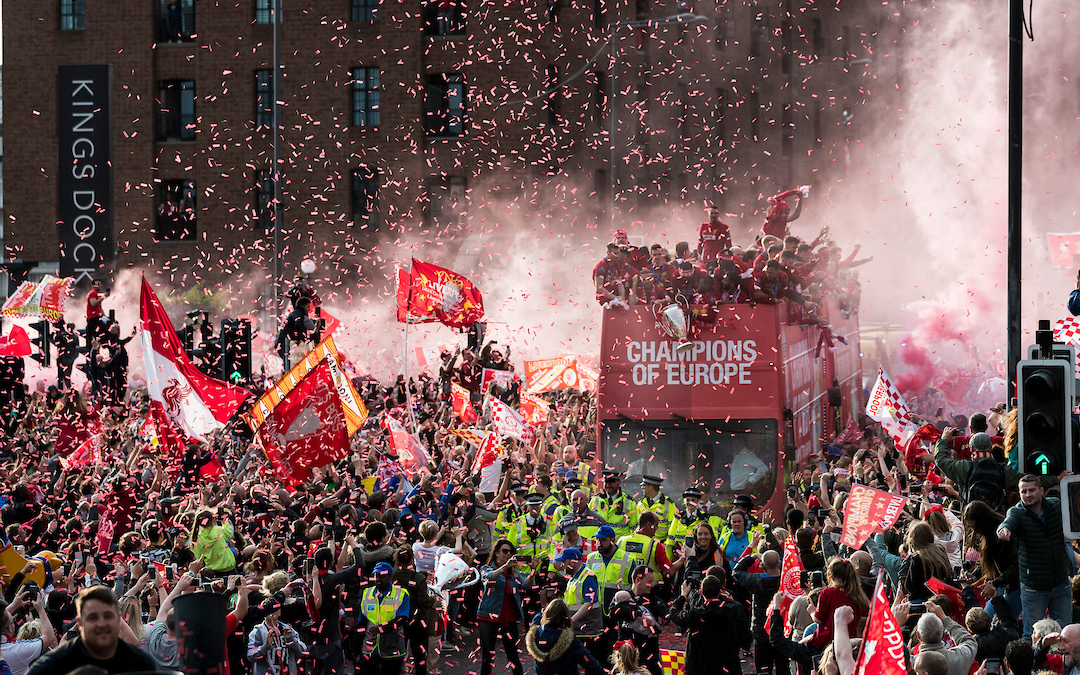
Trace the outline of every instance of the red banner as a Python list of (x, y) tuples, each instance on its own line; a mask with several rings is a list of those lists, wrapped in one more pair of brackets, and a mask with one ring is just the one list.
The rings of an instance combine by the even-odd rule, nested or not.
[(32, 350), (29, 337), (24, 328), (18, 325), (13, 325), (8, 335), (0, 338), (0, 355), (19, 357), (27, 356), (31, 354)]
[(595, 388), (597, 376), (596, 371), (583, 361), (575, 357), (561, 357), (559, 358), (525, 362), (526, 389), (531, 392), (541, 392), (562, 389), (578, 389), (583, 390)]
[(884, 588), (884, 576), (880, 573), (873, 598), (863, 640), (863, 647), (856, 665), (855, 673), (881, 675), (907, 675), (903, 635), (894, 615)]
[(491, 383), (495, 383), (505, 388), (509, 388), (515, 380), (520, 379), (514, 371), (484, 368), (482, 370), (481, 391), (485, 396), (489, 392)]
[[(781, 605), (781, 614), (784, 620), (785, 631), (789, 629), (788, 611), (793, 599), (806, 594), (801, 585), (801, 577), (804, 567), (794, 541), (795, 536), (789, 536), (785, 541), (780, 591), (785, 595)], [(769, 630), (768, 624), (765, 631)], [(767, 619), (771, 620), (771, 614)]]
[(472, 424), (478, 421), (479, 418), (471, 402), (469, 390), (454, 382), (451, 382), (451, 394), (452, 410), (455, 416), (459, 418), (463, 424)]
[(897, 521), (907, 501), (905, 497), (877, 490), (858, 484), (853, 484), (845, 506), (844, 522), (841, 543), (853, 549), (859, 549), (869, 536), (875, 533), (883, 532)]
[(546, 423), (547, 421), (550, 408), (547, 402), (535, 395), (523, 390), (519, 392), (519, 408), (527, 423), (531, 425), (538, 426)]
[(480, 292), (467, 278), (453, 271), (413, 259), (411, 273), (399, 269), (397, 298), (398, 302), (397, 316), (399, 321), (414, 323), (439, 322), (451, 327), (460, 328), (469, 326), (483, 318), (484, 314), (483, 304)]

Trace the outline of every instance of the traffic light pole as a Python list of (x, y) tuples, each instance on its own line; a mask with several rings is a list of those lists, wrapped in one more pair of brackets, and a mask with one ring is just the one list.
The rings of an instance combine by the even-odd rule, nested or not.
[(1010, 0), (1009, 9), (1008, 109), (1008, 197), (1007, 274), (1008, 297), (1007, 304), (1007, 321), (1008, 395), (1010, 403), (1017, 395), (1017, 366), (1021, 358), (1021, 309), (1022, 305), (1021, 268), (1022, 225), (1021, 216), (1023, 77), (1023, 25), (1024, 17), (1022, 0)]

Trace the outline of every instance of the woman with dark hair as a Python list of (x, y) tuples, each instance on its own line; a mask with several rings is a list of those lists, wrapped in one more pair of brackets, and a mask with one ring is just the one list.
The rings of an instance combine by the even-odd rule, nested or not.
[(514, 568), (516, 547), (507, 539), (500, 539), (493, 546), (486, 565), (481, 567), (480, 573), (483, 589), (477, 613), (477, 622), (481, 645), (482, 664), (480, 675), (491, 675), (494, 660), (496, 639), (500, 637), (508, 660), (515, 675), (524, 675), (517, 647), (518, 633), (518, 621), (525, 617), (522, 610), (523, 590), (527, 580)]
[[(723, 552), (720, 548), (713, 530), (709, 523), (702, 521), (697, 524), (693, 532), (694, 542), (693, 547), (682, 545), (682, 557), (671, 566), (676, 569), (682, 568), (682, 579), (700, 581), (706, 570), (714, 566), (721, 566), (730, 572), (730, 565)], [(677, 586), (682, 587), (680, 582)]]
[(994, 610), (989, 600), (995, 595), (1001, 595), (1006, 598), (1015, 616), (1019, 616), (1021, 611), (1020, 589), (1017, 548), (1016, 543), (1003, 541), (996, 536), (996, 529), (1004, 519), (1003, 515), (983, 501), (972, 501), (963, 511), (962, 518), (967, 534), (967, 543), (979, 553), (980, 578), (980, 592), (987, 601), (986, 611), (994, 617)]
[(833, 559), (827, 569), (828, 585), (818, 597), (816, 613), (818, 620), (818, 629), (809, 644), (816, 649), (821, 650), (833, 640), (833, 619), (835, 610), (842, 605), (850, 606), (854, 612), (854, 618), (849, 625), (849, 635), (857, 634), (856, 629), (860, 620), (867, 615), (869, 608), (869, 600), (862, 588), (857, 570), (848, 559)]
[(433, 601), (428, 590), (426, 575), (416, 571), (413, 551), (408, 545), (401, 545), (394, 553), (394, 570), (391, 581), (396, 585), (405, 589), (409, 597), (410, 607), (409, 619), (405, 629), (405, 635), (409, 643), (409, 649), (413, 659), (413, 671), (415, 675), (427, 675), (427, 665), (428, 627), (423, 621), (424, 611), (432, 607)]
[(952, 567), (945, 549), (937, 541), (930, 525), (924, 521), (913, 521), (907, 528), (905, 543), (907, 555), (902, 564), (899, 572), (905, 592), (910, 600), (924, 601), (930, 599), (934, 594), (925, 584), (932, 576), (948, 584), (953, 579)]
[(556, 598), (549, 603), (542, 614), (535, 617), (526, 637), (526, 647), (530, 654), (536, 661), (536, 675), (575, 675), (582, 670), (589, 675), (607, 675), (601, 665), (575, 636), (571, 623), (571, 614), (568, 606), (562, 598)]

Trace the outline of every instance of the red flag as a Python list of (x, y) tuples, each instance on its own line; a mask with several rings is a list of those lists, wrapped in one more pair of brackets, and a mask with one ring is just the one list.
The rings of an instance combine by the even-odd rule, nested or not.
[(81, 443), (69, 455), (60, 457), (61, 466), (66, 471), (90, 465), (103, 464), (101, 447), (104, 440), (104, 431), (92, 436)]
[(430, 460), (428, 453), (421, 442), (394, 418), (389, 415), (383, 415), (383, 425), (389, 434), (392, 451), (398, 456), (398, 460), (402, 468), (415, 473), (428, 464)]
[(18, 325), (13, 325), (7, 336), (0, 337), (0, 355), (16, 357), (22, 357), (30, 355), (32, 352), (30, 341), (27, 333), (24, 328)]
[(94, 410), (90, 409), (85, 414), (77, 411), (70, 413), (62, 413), (58, 416), (57, 427), (57, 437), (54, 447), (54, 451), (61, 456), (66, 456), (72, 453), (85, 441), (95, 435), (104, 432), (104, 427)]
[(863, 639), (863, 647), (856, 665), (855, 673), (881, 675), (907, 675), (907, 669), (905, 664), (903, 635), (894, 615), (884, 589), (883, 573), (880, 572), (872, 601)]
[(411, 273), (398, 270), (398, 321), (413, 323), (440, 322), (448, 326), (458, 328), (469, 326), (483, 318), (484, 314), (483, 304), (480, 292), (467, 278), (453, 271), (413, 259)]
[(476, 453), (471, 469), (472, 473), (476, 474), (494, 463), (500, 452), (505, 449), (499, 443), (500, 438), (499, 434), (493, 431), (488, 431), (486, 437)]
[(525, 422), (521, 414), (496, 398), (490, 396), (485, 399), (485, 406), (490, 407), (493, 426), (496, 432), (502, 436), (509, 436), (518, 440), (527, 446), (535, 442), (536, 434), (532, 426)]
[(936, 577), (932, 577), (925, 582), (926, 587), (936, 594), (942, 594), (949, 598), (951, 611), (950, 616), (955, 621), (962, 624), (964, 617), (964, 611), (965, 605), (961, 590), (940, 580)]
[(217, 478), (224, 475), (224, 467), (220, 459), (216, 456), (212, 456), (209, 461), (199, 467), (198, 473), (201, 480), (212, 481)]
[(905, 497), (877, 490), (858, 484), (853, 484), (846, 502), (841, 543), (853, 549), (859, 549), (869, 536), (875, 533), (883, 532), (897, 521), (907, 500)]
[(170, 423), (160, 402), (156, 401), (150, 401), (150, 409), (143, 427), (152, 435), (151, 446), (159, 445), (158, 452), (168, 457), (182, 458), (185, 451), (186, 442), (182, 435)]
[(471, 424), (477, 422), (479, 418), (471, 402), (470, 393), (467, 389), (452, 381), (451, 386), (451, 394), (452, 410), (455, 416), (459, 418), (463, 424)]
[(337, 349), (332, 337), (326, 337), (258, 400), (244, 416), (250, 427), (258, 433), (268, 460), (276, 473), (284, 479), (290, 488), (310, 477), (311, 469), (347, 456), (350, 451), (350, 438), (363, 424), (367, 416), (367, 411), (355, 390), (342, 371), (337, 359)]
[[(789, 536), (785, 541), (780, 591), (785, 595), (780, 608), (786, 631), (789, 627), (788, 611), (793, 599), (806, 594), (801, 585), (801, 577), (804, 567), (794, 541), (795, 536)], [(766, 623), (766, 632), (770, 631), (769, 624), (771, 620), (771, 612)]]
[(204, 441), (206, 435), (223, 427), (250, 394), (247, 390), (205, 375), (190, 362), (167, 314), (144, 277), (141, 292), (141, 314), (143, 353), (148, 391), (151, 399), (160, 403), (169, 421), (192, 438)]
[(520, 410), (526, 421), (531, 425), (535, 426), (544, 424), (548, 421), (549, 407), (548, 403), (538, 396), (521, 389), (519, 397), (519, 404)]

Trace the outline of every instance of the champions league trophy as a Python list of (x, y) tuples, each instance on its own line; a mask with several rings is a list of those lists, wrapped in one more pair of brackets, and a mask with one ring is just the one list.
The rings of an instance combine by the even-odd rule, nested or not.
[(690, 327), (690, 314), (688, 305), (684, 296), (679, 294), (674, 302), (666, 305), (657, 304), (653, 305), (653, 313), (660, 331), (677, 340), (674, 351), (680, 353), (693, 347), (689, 339)]
[(480, 574), (478, 570), (470, 566), (460, 557), (452, 553), (444, 553), (437, 560), (433, 576), (435, 582), (429, 586), (435, 592), (441, 596), (445, 604), (448, 600), (448, 595), (451, 591), (476, 584), (480, 579)]

